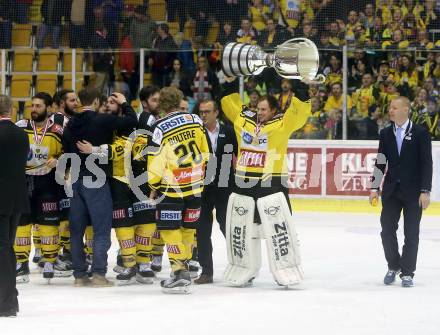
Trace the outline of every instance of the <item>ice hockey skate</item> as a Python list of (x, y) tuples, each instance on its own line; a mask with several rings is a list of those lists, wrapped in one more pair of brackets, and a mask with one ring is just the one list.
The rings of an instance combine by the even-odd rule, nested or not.
[(113, 271), (119, 274), (123, 273), (125, 269), (123, 265), (122, 255), (120, 254), (120, 250), (118, 250), (116, 266), (113, 269)]
[(155, 272), (161, 272), (162, 268), (162, 255), (155, 255), (152, 260), (151, 267), (151, 269)]
[(188, 269), (190, 273), (192, 279), (193, 278), (197, 278), (198, 276), (198, 272), (200, 268), (200, 266), (198, 262), (194, 260), (189, 260), (188, 265)]
[(30, 275), (29, 266), (29, 262), (24, 262), (22, 263), (17, 263), (16, 272), (16, 282), (17, 284), (22, 283), (29, 283), (29, 273)]
[(68, 265), (68, 266), (72, 267), (72, 257), (70, 251), (64, 250), (63, 253), (59, 254), (57, 258), (61, 261)]
[(136, 275), (136, 281), (141, 284), (151, 284), (154, 282), (155, 274), (151, 267), (151, 263), (142, 263), (138, 265), (138, 267)]
[(180, 270), (175, 272), (175, 276), (171, 278), (161, 281), (161, 285), (163, 293), (176, 294), (187, 294), (191, 293), (190, 289), (191, 283), (191, 279), (189, 271), (185, 270)]
[(73, 274), (72, 266), (70, 262), (68, 262), (62, 261), (58, 256), (54, 264), (54, 271), (55, 277), (59, 278), (63, 278), (72, 276)]
[(120, 286), (124, 286), (132, 284), (136, 282), (136, 279), (137, 271), (136, 267), (133, 267), (129, 268), (124, 268), (123, 271), (116, 276), (117, 284)]
[(41, 248), (36, 248), (34, 254), (32, 261), (33, 263), (37, 264), (41, 261), (42, 255)]
[(45, 279), (46, 279), (48, 284), (50, 284), (52, 279), (54, 278), (55, 274), (54, 268), (54, 264), (50, 263), (51, 262), (46, 262), (44, 265), (43, 272), (42, 272), (44, 280)]

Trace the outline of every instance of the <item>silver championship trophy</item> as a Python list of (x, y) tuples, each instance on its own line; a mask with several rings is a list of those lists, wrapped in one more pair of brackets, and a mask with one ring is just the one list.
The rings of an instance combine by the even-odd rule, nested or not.
[(319, 55), (318, 50), (314, 42), (306, 38), (295, 38), (287, 41), (282, 44), (277, 46), (274, 53), (267, 53), (259, 46), (243, 43), (228, 43), (225, 47), (222, 54), (222, 62), (223, 70), (226, 76), (240, 76), (259, 75), (265, 68), (272, 67), (282, 77), (290, 79), (298, 79), (307, 83), (321, 83), (325, 81), (325, 77), (317, 74), (319, 66)]

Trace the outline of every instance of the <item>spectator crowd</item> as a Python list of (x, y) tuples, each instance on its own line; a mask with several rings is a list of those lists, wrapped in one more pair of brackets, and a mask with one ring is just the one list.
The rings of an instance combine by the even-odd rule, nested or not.
[[(104, 52), (93, 52), (93, 70), (97, 75), (96, 85), (100, 90), (112, 89), (116, 77), (121, 77), (128, 95), (135, 100), (139, 85), (139, 69), (141, 63), (137, 49), (146, 48), (144, 73), (151, 73), (152, 83), (160, 87), (175, 85), (190, 99), (190, 106), (203, 99), (218, 98), (224, 82), (224, 75), (221, 69), (221, 50), (229, 41), (257, 44), (269, 51), (291, 37), (307, 37), (316, 43), (321, 51), (320, 70), (327, 78), (324, 85), (311, 85), (309, 91), (313, 104), (313, 113), (304, 128), (292, 136), (296, 138), (342, 139), (343, 96), (347, 94), (348, 139), (377, 139), (379, 131), (389, 123), (387, 109), (391, 100), (402, 94), (412, 100), (412, 120), (427, 127), (433, 139), (440, 139), (439, 105), (440, 66), (440, 0), (353, 0), (211, 0), (209, 7), (204, 0), (166, 0), (167, 21), (156, 23), (149, 14), (154, 8), (153, 1), (144, 1), (143, 5), (133, 5), (133, 1), (111, 0), (43, 0), (41, 4), (42, 21), (39, 26), (36, 41), (37, 48), (43, 48), (46, 34), (52, 34), (52, 48), (59, 48), (61, 29), (70, 31), (69, 47), (97, 49)], [(266, 94), (275, 95), (283, 112), (297, 88), (290, 82), (281, 78), (269, 69), (254, 78), (247, 78), (245, 85), (245, 104), (254, 109), (259, 96)], [(26, 22), (27, 12), (32, 0), (0, 1), (0, 36), (8, 33), (7, 22)], [(347, 93), (342, 91), (342, 48), (345, 44), (348, 49)], [(119, 76), (115, 74), (115, 57), (106, 50), (119, 49), (118, 66)], [(4, 37), (1, 43), (8, 43)]]

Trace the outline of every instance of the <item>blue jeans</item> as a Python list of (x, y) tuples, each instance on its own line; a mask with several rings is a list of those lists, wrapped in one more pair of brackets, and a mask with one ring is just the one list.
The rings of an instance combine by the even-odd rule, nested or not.
[(74, 278), (80, 278), (86, 276), (87, 270), (83, 239), (87, 224), (90, 220), (94, 231), (92, 272), (101, 275), (105, 275), (107, 271), (108, 250), (110, 249), (111, 243), (112, 213), (112, 200), (110, 188), (107, 181), (101, 188), (85, 188), (81, 178), (73, 185), (73, 196), (69, 215), (71, 236), (71, 250), (74, 274)]
[(45, 44), (45, 39), (47, 35), (47, 34), (52, 33), (52, 48), (57, 49), (58, 49), (60, 44), (61, 26), (53, 26), (42, 23), (39, 28), (37, 35), (36, 42), (36, 46), (39, 50), (40, 49), (44, 48)]

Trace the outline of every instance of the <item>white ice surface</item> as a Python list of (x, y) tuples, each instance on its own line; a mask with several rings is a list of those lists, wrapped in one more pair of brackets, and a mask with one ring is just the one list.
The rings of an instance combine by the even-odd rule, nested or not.
[[(21, 311), (17, 319), (0, 319), (0, 335), (45, 335), (60, 334), (64, 335), (151, 334), (219, 334), (226, 335), (245, 334), (340, 334), (361, 335), (398, 334), (439, 335), (440, 329), (440, 217), (423, 217), (418, 266), (414, 288), (407, 289), (401, 288), (399, 279), (394, 286), (386, 287), (381, 282), (386, 269), (379, 233), (378, 215), (355, 214), (295, 213), (297, 228), (301, 240), (303, 261), (306, 278), (303, 284), (291, 291), (277, 287), (273, 281), (265, 257), (260, 275), (251, 288), (230, 288), (222, 284), (221, 277), (226, 261), (226, 253), (223, 239), (218, 229), (214, 229), (215, 284), (194, 287), (192, 295), (165, 295), (161, 291), (157, 280), (154, 285), (144, 286), (138, 285), (98, 289), (72, 287), (73, 279), (57, 279), (48, 287), (32, 264), (31, 283), (19, 286)], [(110, 255), (110, 278), (115, 276), (111, 270), (117, 249), (114, 242)], [(165, 278), (170, 271), (167, 266), (158, 277)]]

